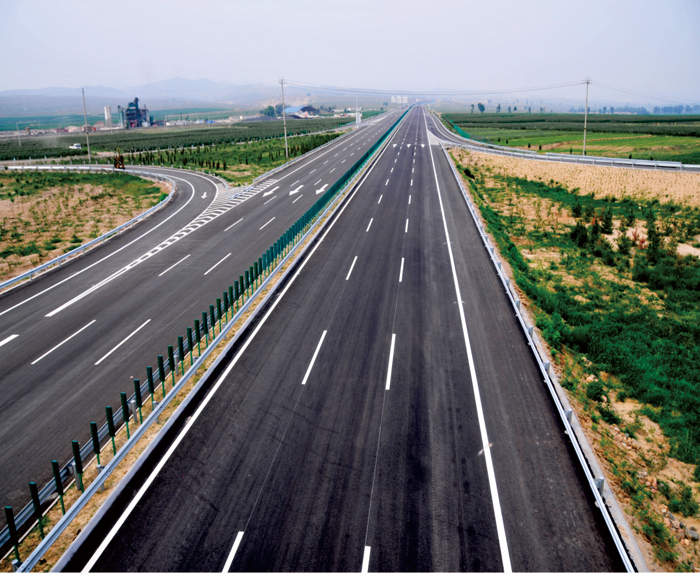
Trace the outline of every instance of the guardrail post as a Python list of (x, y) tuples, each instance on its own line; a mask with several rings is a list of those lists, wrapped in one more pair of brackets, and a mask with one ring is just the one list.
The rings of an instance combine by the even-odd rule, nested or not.
[(201, 355), (201, 351), (200, 342), (201, 339), (200, 326), (199, 320), (195, 319), (194, 323), (195, 329), (195, 335), (197, 343), (198, 349), (198, 359)]
[(116, 455), (116, 451), (115, 438), (116, 431), (113, 418), (113, 412), (111, 406), (105, 406), (106, 413), (106, 417), (108, 429), (108, 433), (110, 437), (113, 450), (113, 455)]
[(190, 357), (190, 361), (191, 367), (193, 364), (193, 344), (192, 329), (191, 327), (187, 327), (186, 332), (187, 335), (188, 349)]
[(45, 536), (44, 533), (42, 521), (41, 503), (39, 499), (39, 495), (37, 486), (35, 482), (30, 482), (29, 484), (30, 492), (34, 509), (35, 517), (38, 523), (40, 534), (41, 539), (43, 540)]
[(216, 321), (214, 307), (213, 305), (209, 305), (210, 320), (211, 324), (212, 334), (212, 338), (213, 340), (216, 336), (216, 330), (215, 332)]
[(604, 477), (599, 477), (594, 480), (596, 487), (602, 496), (604, 489), (605, 481)]
[(565, 412), (566, 419), (567, 419), (569, 423), (571, 423), (573, 418), (573, 410), (571, 409), (567, 409)]
[[(18, 545), (19, 541), (17, 535), (14, 514), (11, 506), (5, 506), (5, 515), (11, 542), (13, 546), (14, 550), (15, 558), (18, 563), (20, 562), (19, 546)], [(15, 564), (13, 560), (13, 570), (15, 566)]]
[(139, 413), (139, 424), (143, 424), (142, 409), (142, 401), (140, 379), (134, 379), (135, 403)]
[(63, 486), (60, 474), (60, 470), (58, 462), (59, 461), (53, 460), (51, 462), (57, 494), (58, 494), (60, 502), (63, 515), (65, 515), (65, 507), (63, 498), (64, 494)]
[(90, 425), (93, 446), (93, 450), (96, 456), (98, 466), (101, 465), (100, 458), (100, 445), (97, 425), (96, 422), (91, 422)]
[(79, 443), (78, 441), (72, 441), (72, 447), (74, 458), (75, 469), (76, 475), (76, 480), (79, 490), (84, 493), (84, 487), (82, 477), (83, 471), (82, 462)]
[(126, 427), (127, 439), (130, 439), (129, 421), (130, 415), (127, 399), (127, 396), (125, 392), (121, 392), (120, 395), (123, 419)]
[(175, 376), (176, 366), (174, 358), (174, 349), (172, 345), (169, 345), (167, 349), (168, 351), (169, 369), (170, 367), (171, 373), (173, 386), (175, 386)]
[(202, 325), (203, 331), (205, 335), (205, 349), (208, 348), (209, 343), (208, 342), (208, 331), (209, 331), (207, 319), (207, 314), (206, 312), (202, 312)]
[(178, 336), (178, 357), (180, 361), (181, 372), (183, 376), (185, 372), (184, 365), (185, 358), (184, 345), (184, 340), (182, 336)]

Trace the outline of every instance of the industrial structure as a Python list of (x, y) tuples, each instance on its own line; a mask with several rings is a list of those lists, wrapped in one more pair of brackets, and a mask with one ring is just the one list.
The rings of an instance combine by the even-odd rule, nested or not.
[(139, 100), (137, 96), (132, 103), (131, 101), (125, 109), (118, 105), (119, 125), (124, 128), (149, 127), (152, 123), (152, 117), (150, 116), (147, 108), (139, 108)]
[(104, 107), (105, 127), (112, 127), (112, 118), (111, 105), (110, 107), (109, 105)]

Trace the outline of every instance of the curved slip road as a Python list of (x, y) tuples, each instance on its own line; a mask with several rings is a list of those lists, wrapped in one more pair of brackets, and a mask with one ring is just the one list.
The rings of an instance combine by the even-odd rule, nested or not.
[(89, 441), (89, 421), (104, 422), (104, 406), (119, 407), (119, 391), (133, 392), (133, 377), (144, 381), (146, 365), (156, 365), (156, 355), (166, 355), (167, 345), (176, 345), (177, 339), (242, 272), (313, 204), (321, 191), (332, 185), (350, 164), (385, 132), (397, 116), (384, 115), (264, 179), (243, 197), (228, 200), (212, 179), (200, 174), (179, 170), (145, 168), (166, 173), (178, 181), (178, 192), (171, 205), (149, 220), (55, 272), (0, 297), (0, 359), (3, 363), (0, 391), (0, 491), (1, 502), (17, 509), (29, 501), (28, 481), (42, 485), (51, 480), (51, 458), (63, 464), (72, 457), (70, 440)]

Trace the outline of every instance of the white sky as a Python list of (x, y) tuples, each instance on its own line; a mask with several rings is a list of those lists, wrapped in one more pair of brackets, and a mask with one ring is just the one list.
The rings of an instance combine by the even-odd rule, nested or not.
[[(121, 88), (177, 77), (204, 78), (236, 84), (273, 83), (281, 76), (295, 81), (339, 86), (404, 90), (467, 90), (516, 88), (576, 81), (588, 76), (599, 82), (692, 102), (700, 102), (700, 0), (526, 0), (430, 1), (235, 0), (229, 1), (135, 0), (0, 0), (0, 90), (57, 86), (102, 85)], [(597, 97), (627, 98), (596, 87)], [(557, 94), (575, 96), (581, 88), (569, 88)]]

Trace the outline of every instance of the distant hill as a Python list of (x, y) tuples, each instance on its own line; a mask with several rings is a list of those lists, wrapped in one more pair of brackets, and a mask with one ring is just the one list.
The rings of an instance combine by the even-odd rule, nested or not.
[[(85, 86), (86, 105), (90, 114), (102, 113), (103, 106), (111, 105), (114, 114), (118, 105), (125, 106), (137, 96), (146, 107), (152, 110), (220, 104), (232, 107), (254, 107), (278, 96), (279, 90), (275, 86), (257, 85), (248, 85), (242, 86), (217, 82), (208, 79), (190, 80), (179, 78), (175, 78), (121, 89), (105, 86)], [(48, 87), (39, 89), (19, 89), (0, 91), (0, 117), (19, 117), (26, 116), (82, 113), (82, 97), (80, 88)]]

